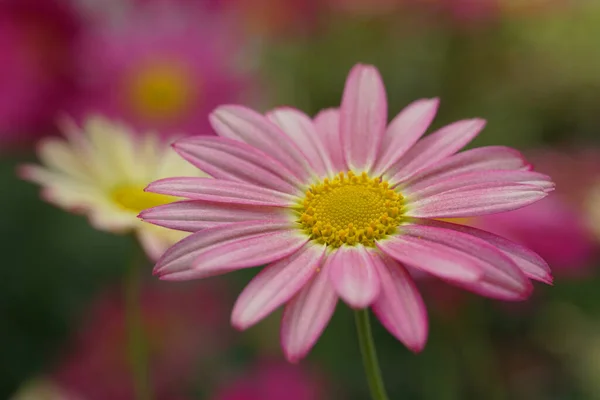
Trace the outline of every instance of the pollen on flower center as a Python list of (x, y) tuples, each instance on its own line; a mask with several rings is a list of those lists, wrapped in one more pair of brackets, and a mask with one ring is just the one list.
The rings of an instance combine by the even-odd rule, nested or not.
[(138, 213), (146, 209), (170, 203), (177, 200), (176, 197), (165, 195), (147, 192), (144, 191), (144, 186), (130, 185), (122, 185), (114, 188), (111, 193), (111, 199), (120, 207), (126, 210)]
[(374, 246), (374, 242), (394, 232), (401, 220), (402, 215), (403, 199), (402, 195), (389, 188), (389, 184), (379, 178), (370, 178), (364, 171), (361, 176), (356, 176), (351, 170), (346, 173), (341, 172), (333, 179), (326, 178), (317, 184), (312, 185), (306, 192), (305, 197), (301, 205), (299, 221), (305, 231), (313, 240), (334, 247), (361, 244), (368, 246)]
[(175, 64), (165, 63), (155, 63), (147, 66), (136, 72), (131, 81), (129, 91), (130, 99), (135, 110), (140, 114), (148, 118), (163, 119), (168, 119), (177, 117), (183, 113), (190, 105), (193, 94), (189, 74), (184, 68)]

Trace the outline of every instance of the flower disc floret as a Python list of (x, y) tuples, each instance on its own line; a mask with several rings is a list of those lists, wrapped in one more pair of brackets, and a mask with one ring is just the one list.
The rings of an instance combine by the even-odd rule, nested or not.
[(120, 207), (125, 210), (140, 213), (142, 210), (170, 203), (177, 200), (177, 197), (147, 192), (144, 190), (145, 186), (141, 185), (134, 185), (129, 184), (116, 186), (112, 191), (111, 196), (112, 200)]
[(359, 244), (371, 247), (375, 246), (375, 241), (393, 233), (400, 222), (402, 217), (403, 199), (402, 195), (390, 188), (388, 182), (378, 178), (372, 178), (364, 171), (359, 177), (351, 171), (339, 173), (335, 178), (331, 179), (326, 178), (308, 189), (301, 205), (299, 222), (306, 233), (315, 241), (336, 248), (345, 244), (352, 246)]

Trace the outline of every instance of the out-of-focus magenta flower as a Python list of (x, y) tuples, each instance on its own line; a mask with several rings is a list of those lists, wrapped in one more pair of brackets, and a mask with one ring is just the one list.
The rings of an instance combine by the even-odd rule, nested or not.
[(69, 110), (72, 115), (84, 117), (90, 113), (97, 112), (107, 116), (124, 120), (138, 128), (157, 130), (165, 134), (210, 134), (207, 115), (216, 105), (239, 100), (245, 85), (240, 74), (233, 69), (239, 49), (228, 24), (218, 15), (192, 5), (174, 3), (167, 6), (150, 6), (137, 8), (115, 21), (100, 23), (89, 30), (81, 42), (79, 72), (83, 81), (81, 94), (74, 98)]
[(317, 378), (302, 367), (281, 363), (260, 363), (249, 370), (247, 374), (232, 382), (228, 382), (213, 398), (214, 400), (321, 400), (333, 398), (341, 399), (337, 396), (327, 396), (323, 380)]
[(589, 262), (595, 253), (596, 247), (591, 233), (582, 219), (582, 215), (571, 208), (557, 197), (552, 195), (539, 202), (515, 211), (478, 217), (472, 221), (471, 225), (497, 234), (523, 244), (542, 256), (553, 267), (555, 272), (565, 275), (577, 275), (583, 272), (582, 268), (589, 266)]
[(554, 150), (545, 150), (532, 155), (532, 162), (541, 170), (557, 176), (556, 181), (559, 189), (555, 195), (575, 209), (581, 215), (581, 219), (590, 231), (595, 234), (600, 243), (600, 148), (590, 148), (562, 152)]
[(550, 150), (545, 150), (532, 154), (529, 158), (539, 171), (550, 174), (557, 184), (556, 191), (542, 201), (514, 211), (477, 217), (463, 222), (508, 238), (523, 244), (540, 254), (559, 274), (570, 276), (586, 273), (586, 269), (598, 249), (593, 232), (597, 231), (600, 239), (600, 218), (597, 213), (600, 208), (600, 201), (594, 199), (595, 190), (600, 190), (600, 152), (591, 150), (570, 152), (561, 152)]
[[(144, 288), (141, 297), (141, 318), (148, 344), (150, 380), (157, 398), (169, 398), (183, 391), (188, 381), (202, 376), (202, 366), (196, 361), (216, 356), (226, 343), (227, 321), (224, 317), (224, 289), (212, 281), (209, 285), (179, 286), (152, 285)], [(54, 372), (53, 377), (61, 386), (88, 400), (129, 400), (135, 398), (127, 352), (128, 339), (123, 296), (120, 292), (110, 291), (102, 296), (86, 315), (88, 320), (65, 357)]]
[(69, 72), (72, 43), (79, 29), (78, 15), (68, 7), (66, 1), (44, 0), (5, 0), (0, 3), (0, 147), (27, 144), (33, 137), (50, 131), (54, 116), (70, 86)]

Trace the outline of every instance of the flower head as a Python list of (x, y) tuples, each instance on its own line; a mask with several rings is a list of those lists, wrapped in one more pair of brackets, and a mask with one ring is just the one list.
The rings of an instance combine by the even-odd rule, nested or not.
[(144, 224), (136, 218), (142, 209), (174, 201), (174, 197), (143, 192), (144, 187), (153, 180), (174, 175), (199, 176), (203, 174), (180, 158), (168, 145), (155, 134), (138, 135), (126, 127), (98, 117), (92, 117), (86, 122), (82, 131), (69, 120), (64, 123), (65, 138), (46, 138), (41, 141), (38, 148), (38, 155), (45, 166), (27, 165), (20, 168), (20, 174), (23, 178), (39, 184), (43, 187), (42, 198), (69, 211), (87, 215), (92, 225), (98, 229), (116, 232), (136, 232), (148, 255), (157, 259), (166, 248), (186, 235), (180, 232)]
[(180, 140), (175, 146), (179, 154), (214, 178), (169, 178), (152, 183), (147, 190), (156, 193), (184, 197), (190, 200), (157, 207), (140, 213), (143, 219), (159, 225), (195, 233), (170, 248), (156, 264), (155, 273), (166, 281), (200, 278), (239, 269), (268, 264), (242, 292), (233, 310), (232, 323), (241, 330), (252, 325), (286, 302), (280, 339), (288, 359), (294, 361), (304, 356), (317, 340), (334, 311), (338, 297), (354, 308), (371, 307), (386, 328), (415, 352), (425, 346), (428, 328), (424, 303), (404, 265), (421, 270), (482, 295), (507, 300), (522, 300), (531, 293), (530, 278), (548, 282), (552, 279), (546, 263), (534, 253), (501, 237), (473, 228), (439, 221), (438, 218), (463, 217), (506, 211), (528, 205), (546, 196), (554, 185), (547, 176), (535, 172), (517, 151), (503, 147), (485, 147), (454, 154), (481, 132), (485, 121), (476, 118), (453, 123), (419, 140), (434, 117), (438, 104), (437, 99), (421, 100), (411, 104), (387, 124), (387, 104), (385, 90), (378, 71), (372, 66), (356, 65), (348, 77), (340, 109), (324, 110), (313, 120), (297, 110), (283, 107), (262, 115), (241, 106), (220, 106), (209, 118), (219, 137), (197, 137)]
[(239, 100), (246, 83), (233, 68), (234, 61), (239, 53), (227, 25), (219, 15), (209, 14), (204, 10), (191, 4), (170, 4), (140, 6), (126, 13), (122, 21), (111, 23), (100, 23), (90, 29), (82, 38), (78, 73), (82, 78), (82, 89), (66, 111), (76, 116), (89, 114), (90, 110), (113, 118), (124, 119), (141, 130), (156, 129), (165, 134), (211, 134), (206, 115), (218, 104)]

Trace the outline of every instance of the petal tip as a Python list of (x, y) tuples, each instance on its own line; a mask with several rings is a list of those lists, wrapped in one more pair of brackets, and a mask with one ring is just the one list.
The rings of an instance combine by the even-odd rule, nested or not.
[(554, 286), (554, 278), (552, 274), (549, 273), (544, 276), (539, 278), (538, 277), (538, 281), (548, 285), (550, 286)]
[(420, 353), (425, 349), (426, 345), (426, 340), (423, 341), (423, 342), (406, 345), (409, 350), (415, 354), (419, 354)]
[(282, 348), (284, 355), (285, 358), (289, 363), (294, 364), (298, 364), (306, 355), (308, 351), (299, 351), (293, 352), (286, 348), (286, 347), (282, 342)]
[(243, 331), (247, 329), (249, 327), (248, 324), (238, 318), (236, 318), (233, 314), (230, 321), (231, 326), (235, 329), (239, 331)]
[(470, 120), (473, 125), (479, 129), (483, 129), (487, 124), (487, 120), (486, 120), (482, 118), (474, 118)]
[(15, 174), (19, 179), (26, 180), (30, 180), (32, 175), (32, 166), (30, 165), (20, 165), (15, 168)]
[(435, 109), (439, 108), (440, 102), (441, 101), (439, 97), (435, 97), (427, 99), (427, 103), (433, 108)]

